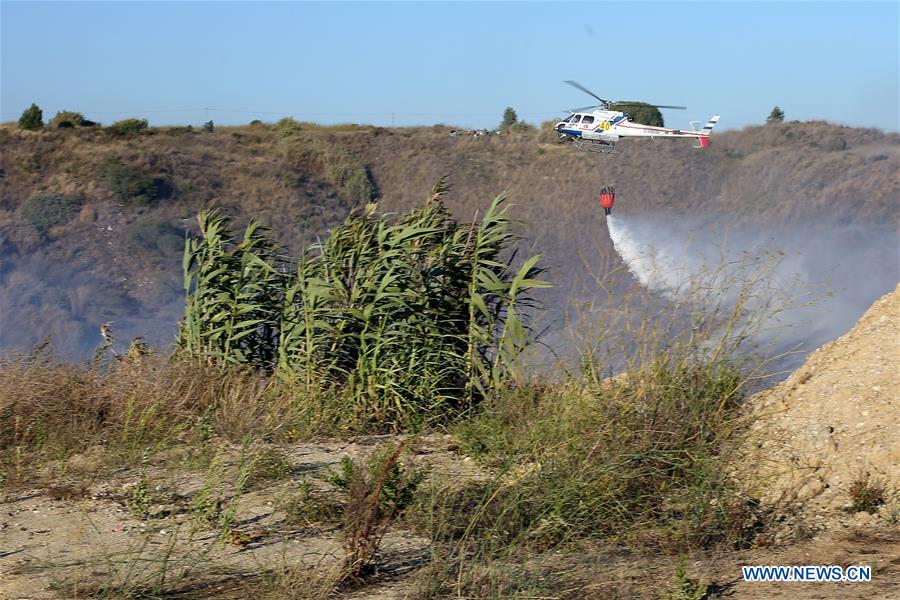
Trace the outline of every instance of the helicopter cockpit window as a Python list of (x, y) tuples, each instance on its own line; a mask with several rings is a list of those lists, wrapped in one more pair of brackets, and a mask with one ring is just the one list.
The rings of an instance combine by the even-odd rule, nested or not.
[(594, 119), (594, 117), (592, 116), (585, 116), (582, 122), (584, 124), (588, 124), (593, 123)]
[(568, 122), (572, 124), (578, 123), (581, 117), (581, 115), (576, 114), (569, 116)]

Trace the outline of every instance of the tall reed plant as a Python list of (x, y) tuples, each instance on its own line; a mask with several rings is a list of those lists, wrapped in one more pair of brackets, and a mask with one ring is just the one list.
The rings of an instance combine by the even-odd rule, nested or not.
[(534, 339), (528, 320), (535, 305), (533, 290), (550, 285), (540, 279), (539, 255), (518, 262), (511, 245), (517, 240), (503, 195), (496, 197), (480, 220), (465, 225), (452, 218), (442, 200), (448, 188), (442, 179), (422, 207), (403, 216), (381, 215), (373, 203), (351, 214), (328, 238), (305, 249), (289, 272), (259, 225), (251, 223), (240, 242), (231, 232), (226, 218), (210, 213), (200, 213), (201, 237), (187, 243), (184, 262), (187, 302), (180, 338), (183, 351), (207, 361), (244, 364), (275, 372), (282, 379), (308, 387), (331, 388), (358, 420), (402, 427), (416, 427), (466, 410), (513, 376), (521, 353)]

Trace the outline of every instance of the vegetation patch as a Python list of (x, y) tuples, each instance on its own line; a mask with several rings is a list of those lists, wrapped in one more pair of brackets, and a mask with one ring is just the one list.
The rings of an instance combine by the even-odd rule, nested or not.
[(166, 182), (155, 178), (142, 170), (122, 163), (114, 158), (110, 158), (102, 162), (98, 170), (98, 176), (108, 189), (115, 194), (126, 204), (132, 206), (148, 206), (162, 197)]
[(185, 255), (186, 311), (178, 343), (184, 353), (210, 363), (244, 365), (277, 373), (283, 380), (306, 386), (331, 388), (342, 401), (344, 414), (374, 426), (414, 429), (471, 408), (492, 388), (509, 379), (531, 337), (528, 326), (532, 290), (548, 285), (539, 280), (538, 255), (515, 267), (503, 255), (516, 238), (501, 197), (496, 199), (480, 222), (463, 225), (452, 219), (440, 199), (446, 188), (438, 185), (426, 205), (398, 219), (376, 214), (373, 205), (352, 215), (322, 243), (309, 247), (293, 265), (283, 259), (258, 223), (251, 223), (241, 238), (232, 235), (226, 218), (209, 213), (199, 215), (201, 238), (191, 241)]
[(361, 204), (369, 202), (377, 196), (377, 189), (367, 165), (353, 153), (323, 134), (315, 124), (301, 123), (288, 117), (279, 121), (275, 127), (277, 139), (289, 159), (314, 167), (321, 172), (326, 179), (352, 201)]
[(880, 506), (884, 505), (887, 495), (887, 488), (884, 483), (866, 475), (862, 475), (853, 481), (850, 486), (848, 491), (851, 501), (848, 511), (854, 513), (863, 511), (873, 514), (877, 512)]
[(108, 129), (115, 132), (127, 135), (140, 133), (148, 129), (148, 119), (128, 118), (114, 122)]
[(144, 252), (157, 257), (177, 257), (183, 250), (186, 236), (185, 231), (165, 220), (157, 217), (146, 217), (138, 220), (128, 226), (125, 231), (126, 238)]
[(72, 111), (60, 111), (53, 117), (49, 123), (49, 127), (60, 129), (82, 127), (93, 127), (98, 124), (87, 119), (80, 113)]
[(33, 131), (39, 130), (44, 127), (43, 116), (42, 110), (35, 104), (33, 102), (29, 108), (25, 109), (19, 119), (18, 124), (21, 129)]
[(47, 234), (52, 227), (68, 224), (79, 212), (82, 204), (80, 199), (69, 197), (62, 195), (42, 192), (34, 195), (21, 204), (20, 211), (21, 216), (43, 235)]

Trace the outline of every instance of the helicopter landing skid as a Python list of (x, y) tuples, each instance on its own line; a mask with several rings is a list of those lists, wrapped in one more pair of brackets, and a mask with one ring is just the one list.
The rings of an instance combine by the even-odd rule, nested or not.
[(573, 144), (577, 149), (591, 152), (604, 153), (615, 153), (615, 142), (608, 142), (596, 140), (588, 140), (578, 139), (573, 141)]

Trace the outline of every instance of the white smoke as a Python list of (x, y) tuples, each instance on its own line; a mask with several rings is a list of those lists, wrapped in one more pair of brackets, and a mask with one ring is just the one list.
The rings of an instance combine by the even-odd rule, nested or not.
[[(884, 225), (859, 226), (834, 223), (808, 223), (802, 226), (781, 227), (768, 225), (726, 227), (713, 221), (704, 222), (675, 215), (610, 217), (607, 224), (614, 247), (629, 270), (642, 286), (671, 300), (684, 301), (701, 289), (719, 295), (722, 305), (727, 308), (740, 300), (748, 313), (770, 312), (768, 327), (757, 330), (754, 342), (773, 344), (772, 353), (796, 347), (808, 352), (848, 331), (877, 297), (894, 290), (900, 276), (900, 260), (897, 229)], [(748, 293), (747, 286), (759, 288)]]

